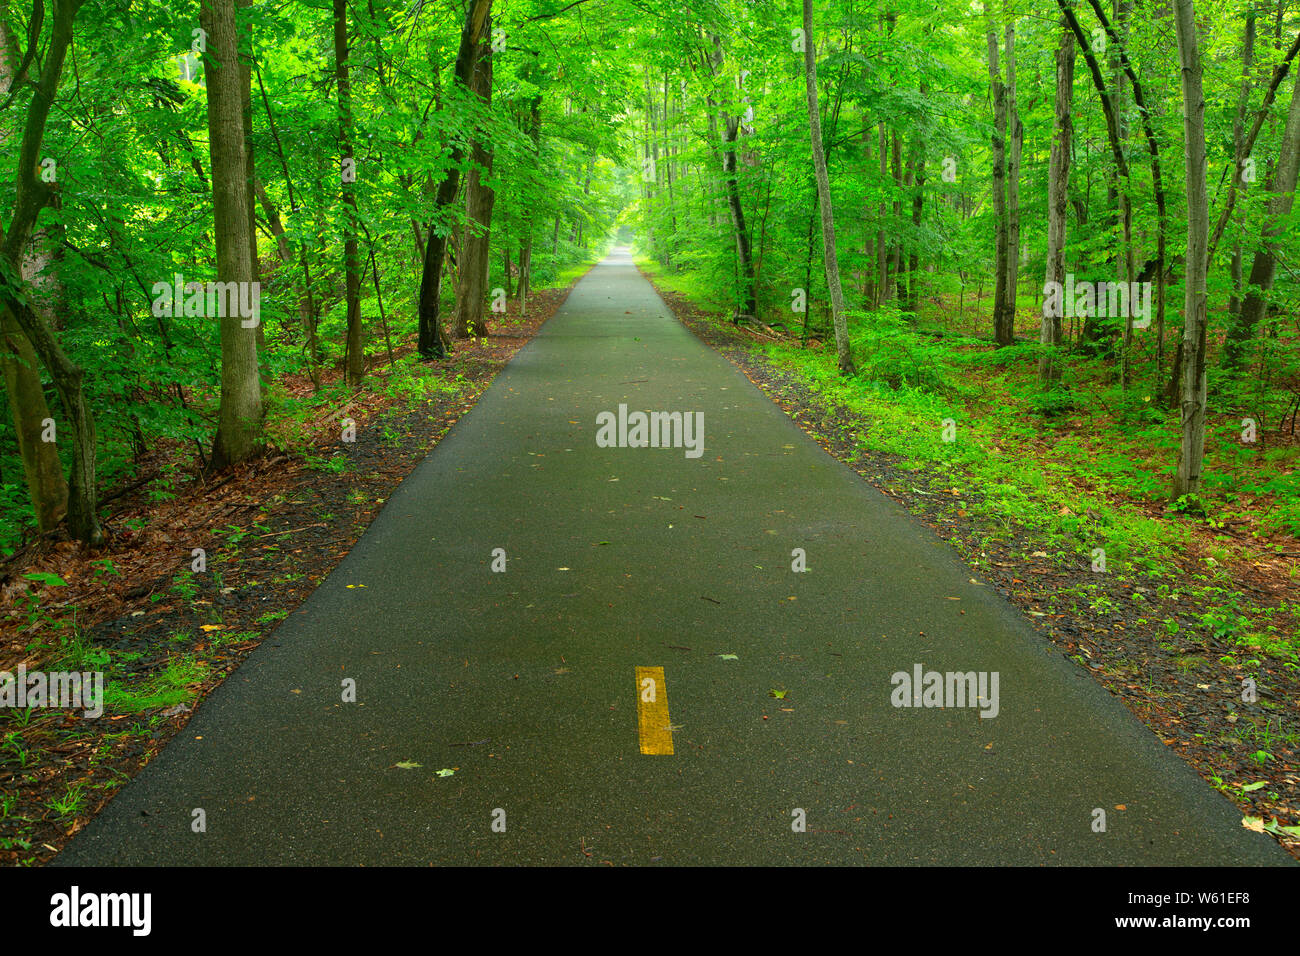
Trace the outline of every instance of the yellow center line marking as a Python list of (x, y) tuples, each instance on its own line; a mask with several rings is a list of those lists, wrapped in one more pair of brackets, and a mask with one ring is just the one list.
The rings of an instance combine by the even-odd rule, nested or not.
[(669, 717), (664, 671), (662, 667), (636, 667), (636, 685), (640, 749), (642, 754), (653, 755), (673, 755), (672, 727)]

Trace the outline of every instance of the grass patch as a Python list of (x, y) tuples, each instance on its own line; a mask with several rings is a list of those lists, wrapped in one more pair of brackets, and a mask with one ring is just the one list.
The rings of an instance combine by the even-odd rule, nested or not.
[(134, 684), (130, 684), (110, 675), (104, 691), (105, 710), (119, 714), (137, 714), (190, 702), (198, 696), (198, 687), (207, 676), (209, 665), (190, 656), (186, 656), (171, 661), (164, 670)]

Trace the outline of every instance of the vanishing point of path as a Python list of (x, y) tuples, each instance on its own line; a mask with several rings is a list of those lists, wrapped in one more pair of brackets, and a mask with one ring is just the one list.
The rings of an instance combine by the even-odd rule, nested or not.
[[(844, 864), (1264, 864), (1290, 861), (1271, 839), (1242, 829), (1239, 813), (1086, 673), (1066, 660), (923, 526), (826, 454), (738, 371), (679, 325), (625, 254), (614, 254), (583, 279), (560, 310), (405, 482), (337, 570), (200, 707), (188, 725), (58, 857), (61, 864)], [(598, 414), (636, 411), (703, 412), (703, 450), (596, 446)], [(998, 674), (976, 706), (893, 706), (891, 674), (925, 671)], [(791, 571), (795, 548), (806, 551), (807, 572)], [(492, 571), (494, 549), (505, 550), (505, 573)], [(356, 703), (342, 701), (347, 678), (355, 679)], [(196, 808), (206, 815), (206, 833), (192, 829)], [(1105, 832), (1094, 832), (1095, 808), (1105, 810)]]

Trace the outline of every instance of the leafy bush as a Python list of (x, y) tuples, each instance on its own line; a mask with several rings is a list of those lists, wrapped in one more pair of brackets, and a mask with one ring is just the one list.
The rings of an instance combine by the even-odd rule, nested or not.
[(848, 312), (847, 318), (851, 326), (856, 326), (856, 335), (851, 342), (860, 377), (863, 381), (875, 382), (894, 390), (909, 388), (940, 395), (951, 395), (956, 390), (939, 357), (948, 350), (915, 333), (906, 317), (894, 307), (872, 313)]

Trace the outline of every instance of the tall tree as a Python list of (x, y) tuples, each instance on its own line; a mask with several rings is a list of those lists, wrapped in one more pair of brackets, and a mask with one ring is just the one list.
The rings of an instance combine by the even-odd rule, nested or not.
[(1186, 185), (1187, 227), (1184, 324), (1181, 363), (1181, 444), (1174, 490), (1175, 496), (1196, 495), (1200, 485), (1205, 439), (1207, 390), (1205, 353), (1208, 321), (1208, 307), (1206, 290), (1208, 241), (1207, 157), (1204, 126), (1205, 104), (1202, 83), (1202, 68), (1193, 0), (1173, 0), (1175, 27), (1180, 64), (1184, 115), (1184, 140), (1186, 155)]
[[(68, 487), (57, 452), (57, 443), (40, 440), (48, 422), (52, 419), (42, 386), (39, 359), (8, 304), (0, 304), (0, 371), (4, 378), (8, 402), (29, 496), (41, 531), (49, 531), (55, 528), (67, 510)], [(17, 48), (7, 31), (7, 24), (0, 17), (0, 97), (8, 97), (18, 65)], [(13, 113), (0, 113), (0, 147), (5, 147), (16, 133), (5, 120)], [(0, 226), (0, 243), (5, 233)]]
[[(886, 225), (888, 221), (888, 208), (883, 187), (889, 175), (888, 160), (888, 133), (886, 123), (882, 120), (878, 126), (879, 181), (882, 185), (880, 201), (877, 206), (877, 227), (875, 239), (875, 289), (874, 306), (879, 309), (889, 297), (889, 257)], [(810, 241), (812, 223), (810, 218)]]
[[(450, 343), (440, 321), (440, 302), (443, 261), (446, 253), (449, 228), (438, 219), (443, 218), (454, 202), (459, 190), (460, 166), (464, 157), (464, 145), (458, 140), (453, 146), (448, 166), (438, 187), (425, 252), (418, 301), (418, 332), (417, 351), (424, 358), (444, 358), (450, 353)], [(454, 84), (468, 92), (481, 40), (490, 12), (492, 0), (469, 0), (454, 69)]]
[[(1068, 190), (1073, 132), (1073, 91), (1075, 60), (1074, 38), (1062, 17), (1060, 39), (1056, 50), (1055, 71), (1054, 129), (1049, 160), (1047, 200), (1048, 223), (1045, 285), (1061, 289), (1065, 280), (1065, 247), (1068, 219)], [(1040, 340), (1045, 349), (1039, 360), (1039, 379), (1044, 386), (1050, 386), (1060, 378), (1056, 351), (1062, 339), (1062, 309), (1051, 309), (1045, 287), (1041, 325)]]
[[(256, 173), (253, 143), (253, 116), (251, 90), (251, 80), (253, 63), (252, 36), (251, 31), (240, 32), (237, 24), (237, 31), (240, 44), (240, 81), (241, 115), (244, 135), (246, 216), (252, 280), (260, 285), (261, 280), (255, 212), (255, 189)], [(268, 370), (260, 358), (265, 352), (265, 326), (260, 320), (255, 328), (257, 349), (259, 356), (259, 384), (264, 398), (268, 385)], [(251, 9), (253, 0), (236, 0), (237, 18), (242, 17), (244, 11)]]
[[(740, 299), (735, 316), (737, 321), (743, 316), (753, 317), (757, 311), (755, 275), (751, 241), (746, 223), (737, 172), (737, 157), (736, 146), (741, 118), (724, 109), (721, 117), (722, 121), (721, 151), (724, 188), (733, 228), (740, 285)], [(711, 35), (712, 48), (707, 58), (710, 73), (716, 82), (724, 57), (721, 36)], [(710, 123), (716, 126), (715, 114), (719, 107), (711, 94), (707, 100), (710, 111)]]
[[(492, 174), (494, 155), (486, 130), (480, 130), (474, 138), (471, 150), (471, 168), (466, 178), (466, 222), (460, 256), (455, 311), (452, 326), (457, 337), (482, 336), (488, 332), (485, 320), (485, 301), (488, 294), (488, 283), (491, 227), (495, 193), (485, 180)], [(482, 41), (471, 83), (472, 91), (486, 109), (490, 108), (492, 99), (493, 73), (492, 52), (487, 37), (491, 30), (490, 21)]]
[[(905, 307), (915, 317), (918, 311), (919, 295), (918, 269), (919, 265), (919, 238), (923, 220), (926, 174), (926, 146), (924, 124), (915, 133), (912, 157), (909, 162), (912, 172), (912, 219), (913, 237), (907, 264), (907, 296)], [(928, 97), (929, 89), (926, 80), (922, 77), (919, 88), (922, 102)]]
[(1014, 341), (1014, 328), (1018, 289), (1018, 272), (1020, 252), (1021, 215), (1020, 210), (1020, 171), (1024, 132), (1017, 101), (1015, 30), (1015, 17), (1008, 3), (1008, 21), (1005, 27), (1006, 99), (1007, 134), (1010, 140), (1010, 147), (1006, 165), (1006, 270), (1004, 311), (1001, 319), (1005, 337), (999, 336), (998, 340), (1001, 345)]
[(817, 103), (816, 56), (813, 27), (811, 0), (803, 0), (804, 57), (811, 146), (816, 178), (822, 229), (822, 243), (825, 274), (832, 305), (832, 314), (839, 371), (849, 376), (856, 372), (848, 339), (845, 306), (841, 284), (835, 242), (835, 231), (828, 173), (822, 144), (820, 120)]
[[(527, 208), (524, 221), (524, 234), (519, 257), (519, 280), (517, 291), (521, 314), (526, 314), (528, 298), (531, 292), (534, 238), (535, 203), (530, 203)], [(530, 143), (528, 155), (531, 169), (534, 175), (539, 170), (540, 164), (542, 96), (540, 91), (530, 100), (526, 127)], [(535, 64), (531, 75), (536, 75)]]
[[(200, 20), (208, 38), (205, 71), (218, 281), (230, 288), (250, 287), (254, 281), (249, 242), (247, 183), (241, 84), (234, 0), (203, 0)], [(238, 310), (227, 308), (220, 320), (221, 364), (221, 391), (218, 424), (209, 463), (216, 470), (244, 460), (259, 452), (263, 444), (263, 409), (259, 377), (255, 326), (246, 326)]]
[(349, 54), (347, 0), (333, 0), (333, 32), (338, 104), (343, 216), (346, 326), (346, 377), (349, 384), (359, 385), (364, 375), (365, 364), (363, 351), (360, 303), (360, 269), (358, 243), (358, 214), (355, 187), (356, 172), (352, 141), (352, 99), (348, 60)]
[(995, 340), (1000, 346), (1011, 345), (1014, 336), (1013, 323), (1014, 309), (1008, 301), (1007, 281), (1009, 273), (1009, 230), (1006, 200), (1006, 139), (1008, 127), (1007, 90), (1002, 78), (998, 60), (998, 37), (995, 23), (986, 0), (987, 36), (987, 58), (994, 112), (994, 121), (991, 137), (993, 211), (994, 209), (995, 285), (993, 313)]
[[(41, 148), (49, 115), (57, 92), (81, 0), (54, 0), (50, 38), (26, 115), (19, 151), (16, 194), (8, 230), (0, 230), (0, 306), (8, 311), (19, 331), (24, 335), (55, 383), (66, 418), (65, 436), (69, 431), (73, 440), (73, 463), (68, 488), (66, 519), (72, 535), (89, 544), (97, 545), (104, 540), (97, 513), (95, 422), (83, 389), (84, 370), (66, 355), (50, 325), (32, 307), (22, 287), (22, 265), (39, 212), (49, 203), (53, 189), (37, 175), (41, 167)], [(34, 26), (25, 57), (26, 65), (32, 62), (44, 12), (43, 4), (38, 0), (32, 16)], [(58, 491), (56, 483), (37, 486), (41, 494)], [(26, 66), (20, 64), (12, 81), (16, 87)], [(17, 355), (23, 355), (22, 343), (15, 342)], [(49, 501), (37, 503), (37, 511), (49, 505)]]

